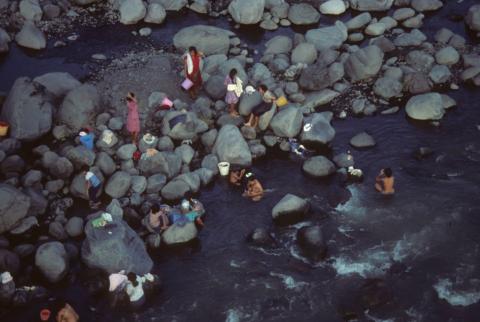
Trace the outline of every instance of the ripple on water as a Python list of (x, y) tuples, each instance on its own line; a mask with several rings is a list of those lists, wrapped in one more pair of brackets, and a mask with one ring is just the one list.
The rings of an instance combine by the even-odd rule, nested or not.
[(438, 297), (441, 299), (443, 299), (453, 306), (468, 306), (478, 302), (480, 299), (480, 279), (471, 279), (466, 283), (462, 283), (462, 286), (457, 285), (448, 278), (444, 278), (439, 280), (433, 287), (437, 293)]

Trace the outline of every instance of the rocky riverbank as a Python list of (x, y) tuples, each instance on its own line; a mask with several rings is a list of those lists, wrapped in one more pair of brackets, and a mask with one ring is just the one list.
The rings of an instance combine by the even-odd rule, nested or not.
[[(286, 139), (295, 138), (307, 147), (317, 151), (330, 148), (336, 133), (332, 122), (346, 117), (396, 113), (403, 107), (410, 118), (436, 125), (456, 103), (443, 91), (457, 89), (465, 83), (480, 86), (480, 49), (448, 29), (440, 29), (431, 40), (421, 30), (424, 16), (442, 7), (440, 0), (384, 1), (332, 0), (290, 4), (284, 1), (234, 1), (218, 6), (199, 0), (188, 5), (191, 10), (212, 16), (229, 15), (238, 24), (256, 24), (267, 30), (293, 25), (307, 25), (318, 22), (323, 15), (341, 15), (352, 9), (360, 12), (345, 23), (339, 20), (332, 25), (309, 30), (305, 35), (277, 36), (267, 42), (259, 60), (254, 59), (253, 50), (245, 46), (233, 31), (202, 25), (191, 26), (178, 31), (173, 40), (176, 51), (168, 53), (162, 50), (137, 51), (106, 63), (96, 75), (84, 83), (65, 73), (49, 73), (32, 79), (25, 77), (17, 79), (4, 101), (0, 118), (10, 124), (9, 136), (0, 141), (0, 169), (4, 180), (0, 185), (0, 271), (10, 271), (19, 285), (30, 285), (34, 273), (39, 271), (48, 283), (56, 283), (68, 278), (71, 266), (78, 263), (109, 273), (127, 269), (143, 274), (151, 270), (153, 262), (147, 250), (161, 247), (161, 236), (141, 233), (140, 222), (154, 202), (176, 202), (184, 196), (198, 193), (218, 176), (217, 162), (225, 161), (247, 168), (273, 148), (288, 152), (292, 148)], [(106, 3), (91, 1), (48, 1), (22, 0), (0, 4), (5, 23), (0, 30), (0, 50), (8, 52), (8, 43), (14, 39), (18, 45), (37, 50), (43, 49), (79, 24), (112, 23), (134, 24), (142, 21), (161, 24), (169, 11), (179, 11), (187, 5), (187, 1), (110, 1)], [(262, 116), (257, 130), (242, 126), (247, 116), (262, 99), (258, 93), (242, 96), (239, 105), (240, 118), (231, 117), (226, 111), (224, 78), (233, 67), (245, 84), (266, 85), (278, 96), (285, 96), (290, 103), (283, 108), (273, 108)], [(76, 200), (87, 200), (81, 168), (86, 165), (101, 179), (104, 208), (116, 218), (108, 231), (93, 229), (91, 223), (100, 213), (94, 212), (85, 218), (68, 215)], [(340, 193), (332, 198), (341, 202), (348, 200), (344, 186), (348, 181), (347, 168), (355, 163), (346, 152), (330, 159), (319, 155), (306, 159), (303, 165), (304, 173), (314, 178), (339, 177)], [(182, 65), (180, 55), (192, 44), (205, 54), (202, 71), (204, 87), (200, 97), (194, 101), (180, 90)], [(141, 140), (138, 147), (130, 143), (124, 130), (126, 109), (123, 99), (129, 90), (138, 94), (142, 134), (151, 133), (154, 140)], [(272, 220), (280, 225), (300, 222), (309, 212), (309, 201), (287, 194), (272, 210)], [(318, 225), (299, 229), (297, 240), (305, 253), (313, 262), (326, 258), (326, 244)], [(171, 236), (162, 243), (175, 244), (194, 239), (198, 232), (192, 223)], [(78, 143), (77, 132), (85, 126), (90, 127), (96, 136), (95, 151), (90, 151)], [(375, 138), (367, 133), (359, 133), (349, 141), (353, 148), (366, 149), (376, 145)], [(473, 32), (478, 32), (480, 6), (474, 6), (465, 13), (466, 22)], [(271, 244), (268, 234), (260, 230), (252, 234), (251, 239), (258, 244)], [(174, 110), (157, 110), (165, 96), (174, 101)], [(139, 160), (132, 158), (137, 150), (142, 154)]]

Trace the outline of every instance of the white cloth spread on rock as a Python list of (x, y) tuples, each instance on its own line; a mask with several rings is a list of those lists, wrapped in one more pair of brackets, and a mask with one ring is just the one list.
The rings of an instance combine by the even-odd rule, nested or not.
[(242, 95), (243, 91), (243, 83), (241, 79), (237, 77), (235, 79), (235, 88), (234, 90), (237, 97), (240, 97)]
[(138, 275), (136, 279), (137, 283), (137, 286), (132, 286), (134, 285), (130, 282), (129, 281), (126, 287), (126, 292), (129, 296), (130, 302), (135, 302), (139, 300), (144, 296), (143, 283), (145, 282), (145, 278), (143, 278), (139, 276)]
[(186, 55), (187, 69), (188, 74), (191, 74), (193, 71), (194, 66), (193, 65), (193, 61), (191, 56), (190, 53), (186, 53)]

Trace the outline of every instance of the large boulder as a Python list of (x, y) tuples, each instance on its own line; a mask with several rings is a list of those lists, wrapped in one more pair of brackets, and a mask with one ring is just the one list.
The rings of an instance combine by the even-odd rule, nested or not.
[(3, 106), (1, 117), (10, 124), (10, 137), (22, 140), (35, 140), (39, 138), (50, 131), (52, 124), (53, 107), (51, 103), (46, 100), (46, 98), (38, 88), (26, 77), (21, 77), (15, 81)]
[(255, 93), (250, 94), (246, 94), (241, 96), (239, 104), (239, 113), (244, 116), (249, 116), (251, 113), (254, 107), (255, 107), (262, 103), (263, 101), (262, 95), (257, 91), (253, 92)]
[(97, 90), (93, 85), (85, 84), (74, 89), (67, 94), (58, 110), (57, 119), (60, 123), (66, 124), (73, 133), (78, 132), (81, 128), (86, 126), (89, 124), (94, 124), (96, 115), (100, 112), (100, 97)]
[(460, 56), (457, 50), (451, 46), (450, 46), (443, 48), (436, 53), (435, 55), (435, 59), (438, 64), (443, 65), (453, 65), (457, 63), (460, 59)]
[(162, 240), (166, 245), (170, 245), (181, 244), (186, 243), (196, 238), (198, 233), (195, 223), (191, 222), (187, 222), (184, 226), (173, 225), (168, 228), (162, 235)]
[(288, 18), (293, 24), (300, 25), (307, 25), (316, 23), (320, 20), (320, 15), (318, 11), (311, 5), (307, 3), (301, 3), (297, 4), (294, 4), (290, 6), (288, 13)]
[(199, 134), (204, 132), (208, 130), (208, 125), (204, 121), (199, 119), (195, 113), (186, 113), (174, 111), (166, 114), (163, 119), (162, 126), (162, 134), (167, 135), (172, 139), (177, 140), (190, 140), (195, 138)]
[(317, 60), (317, 63), (303, 70), (299, 79), (299, 85), (303, 88), (311, 91), (320, 90), (324, 89), (332, 85), (344, 77), (344, 69), (343, 64), (339, 63), (334, 63), (329, 66), (325, 66), (323, 62)]
[(292, 64), (304, 63), (305, 64), (309, 65), (314, 63), (317, 58), (317, 50), (315, 46), (313, 44), (309, 43), (301, 43), (296, 46), (292, 52), (291, 57)]
[(63, 97), (69, 92), (81, 85), (81, 83), (70, 74), (65, 72), (52, 72), (37, 77), (33, 79), (34, 82), (43, 86), (50, 93), (57, 97)]
[(265, 0), (233, 0), (228, 7), (228, 11), (236, 23), (243, 24), (255, 24), (259, 23), (262, 18), (264, 10), (265, 4)]
[(389, 77), (380, 77), (382, 78), (378, 78), (374, 85), (374, 92), (378, 95), (385, 99), (389, 99), (393, 97), (400, 96), (402, 91), (403, 86), (401, 82), (399, 80)]
[(367, 148), (372, 147), (376, 145), (376, 143), (373, 137), (367, 133), (366, 132), (362, 132), (358, 134), (351, 138), (350, 143), (353, 146), (360, 149), (363, 148)]
[(334, 114), (330, 112), (323, 112), (321, 113), (315, 113), (305, 118), (305, 125), (303, 128), (300, 139), (303, 144), (309, 147), (319, 148), (328, 144), (334, 139), (335, 135), (335, 130), (330, 123)]
[(480, 4), (472, 5), (469, 9), (465, 20), (467, 24), (470, 28), (471, 29), (475, 31), (480, 31)]
[(63, 279), (68, 272), (69, 266), (69, 260), (68, 255), (62, 243), (56, 241), (54, 242), (48, 242), (41, 245), (37, 250), (35, 256), (35, 265), (42, 273), (49, 282), (54, 283), (58, 282)]
[(24, 20), (40, 21), (42, 18), (43, 12), (41, 8), (38, 0), (21, 0), (19, 4), (20, 14), (26, 19)]
[(342, 0), (328, 0), (320, 5), (319, 9), (322, 14), (331, 15), (339, 15), (345, 12), (346, 10), (345, 2)]
[(157, 3), (150, 3), (147, 9), (147, 13), (144, 19), (145, 22), (149, 23), (162, 24), (165, 19), (167, 14), (165, 8), (161, 5)]
[(280, 35), (274, 37), (268, 41), (265, 45), (266, 47), (265, 54), (286, 54), (290, 52), (292, 50), (293, 42), (291, 38), (287, 36)]
[(350, 5), (352, 9), (360, 11), (385, 11), (389, 10), (392, 6), (394, 2), (394, 0), (350, 0)]
[(281, 109), (273, 118), (270, 123), (271, 128), (277, 136), (291, 138), (297, 136), (301, 129), (303, 121), (303, 115), (300, 109), (299, 109), (294, 106), (289, 106)]
[(105, 193), (114, 198), (120, 198), (125, 196), (131, 186), (132, 178), (130, 174), (124, 171), (117, 171), (110, 177), (105, 187)]
[(11, 185), (7, 184), (0, 183), (0, 234), (10, 230), (22, 219), (26, 216), (30, 207), (31, 202), (29, 197), (24, 194)]
[(383, 61), (384, 53), (379, 47), (375, 45), (371, 45), (361, 49), (351, 54), (345, 63), (345, 71), (352, 81), (354, 82), (370, 78), (376, 75), (380, 71)]
[(89, 220), (85, 227), (85, 232), (86, 238), (82, 244), (81, 255), (83, 262), (90, 268), (94, 268), (101, 269), (110, 274), (123, 270), (137, 274), (142, 275), (150, 272), (153, 266), (153, 262), (146, 251), (145, 245), (136, 232), (131, 229), (126, 222), (117, 216), (113, 216), (113, 221), (103, 228), (95, 228), (92, 224), (93, 219)]
[(229, 36), (234, 34), (232, 32), (216, 27), (204, 25), (196, 25), (188, 27), (182, 29), (176, 33), (173, 39), (174, 46), (178, 49), (183, 51), (188, 49), (191, 46), (195, 46), (198, 50), (202, 52), (207, 56), (214, 54), (227, 54), (230, 46)]
[(414, 96), (409, 99), (406, 105), (406, 111), (407, 115), (413, 119), (420, 120), (438, 120), (442, 118), (445, 112), (443, 105), (442, 96), (438, 93), (428, 93)]
[(39, 29), (35, 25), (32, 21), (25, 21), (23, 26), (19, 33), (16, 34), (15, 39), (18, 45), (28, 48), (37, 50), (44, 49), (46, 46), (47, 40), (45, 34)]
[(287, 194), (276, 204), (272, 210), (272, 217), (275, 222), (281, 224), (292, 224), (301, 221), (306, 215), (310, 207), (309, 202), (306, 200), (292, 194)]
[(142, 174), (148, 176), (156, 174), (162, 174), (169, 178), (173, 178), (180, 172), (182, 164), (182, 159), (178, 154), (170, 152), (159, 152), (151, 156), (143, 155), (138, 164), (138, 168)]
[(119, 8), (120, 14), (120, 22), (125, 25), (134, 24), (142, 20), (145, 16), (147, 11), (144, 2), (141, 0), (130, 0), (126, 1), (122, 1)]
[[(187, 5), (188, 1), (186, 0), (155, 0), (155, 3), (156, 2), (160, 3), (166, 10), (171, 11), (178, 11), (185, 7)], [(154, 2), (154, 1), (150, 1), (150, 2)]]
[(249, 148), (247, 143), (243, 137), (241, 133), (237, 127), (233, 125), (228, 124), (223, 126), (219, 132), (215, 143), (213, 148), (213, 152), (217, 155), (219, 160), (246, 167), (250, 166), (252, 161), (252, 156)]
[(334, 26), (332, 26), (309, 30), (306, 34), (305, 37), (308, 42), (314, 44), (317, 50), (321, 51), (332, 48), (335, 49), (339, 48), (348, 38), (348, 34), (347, 27), (340, 21), (336, 21)]
[(317, 225), (313, 226), (305, 226), (301, 228), (297, 231), (297, 241), (303, 253), (312, 261), (316, 262), (325, 258), (327, 251), (327, 245), (324, 239), (322, 231), (320, 226)]
[(308, 159), (304, 162), (303, 166), (303, 170), (309, 175), (316, 178), (326, 177), (334, 173), (336, 169), (335, 165), (329, 160), (323, 156), (315, 156)]

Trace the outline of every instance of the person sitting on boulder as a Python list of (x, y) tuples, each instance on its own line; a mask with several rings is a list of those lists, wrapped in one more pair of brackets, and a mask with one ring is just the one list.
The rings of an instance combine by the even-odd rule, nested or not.
[(180, 206), (180, 213), (173, 211), (170, 213), (169, 218), (172, 225), (184, 226), (188, 222), (194, 222), (200, 226), (204, 226), (204, 223), (201, 218), (205, 211), (203, 205), (198, 201), (193, 198), (191, 202), (184, 198)]
[(245, 174), (246, 170), (244, 169), (235, 168), (234, 170), (233, 168), (229, 175), (229, 182), (234, 185), (236, 186), (240, 186), (242, 182), (242, 179)]
[(131, 272), (127, 274), (128, 281), (125, 289), (127, 294), (129, 297), (130, 303), (132, 310), (136, 310), (141, 308), (145, 304), (145, 299), (143, 287), (143, 283), (147, 280), (143, 277), (137, 276), (135, 273)]
[(244, 193), (243, 194), (244, 197), (247, 197), (252, 199), (252, 201), (258, 201), (262, 199), (264, 192), (264, 190), (261, 184), (255, 177), (252, 172), (250, 172), (245, 175), (245, 177), (247, 180), (247, 187)]
[(165, 230), (169, 227), (169, 220), (167, 215), (169, 208), (168, 206), (164, 205), (161, 206), (155, 203), (151, 208), (146, 224), (147, 228), (153, 232), (159, 233)]
[(101, 182), (99, 178), (92, 172), (91, 172), (89, 167), (85, 165), (82, 169), (86, 183), (86, 188), (87, 194), (89, 198), (90, 207), (94, 209), (98, 208), (100, 204), (100, 202), (98, 199), (98, 193), (101, 187)]
[(80, 143), (88, 149), (91, 150), (95, 149), (94, 148), (94, 133), (90, 132), (91, 131), (87, 128), (83, 128), (79, 133), (79, 137)]
[(243, 125), (255, 128), (258, 126), (260, 116), (269, 111), (275, 102), (276, 98), (274, 94), (270, 91), (269, 91), (267, 86), (261, 83), (258, 90), (262, 97), (263, 102), (254, 108), (253, 109), (248, 122)]
[(392, 195), (395, 193), (394, 184), (394, 178), (392, 170), (390, 168), (386, 168), (381, 170), (379, 174), (376, 178), (376, 181), (375, 186), (376, 190), (385, 195)]

